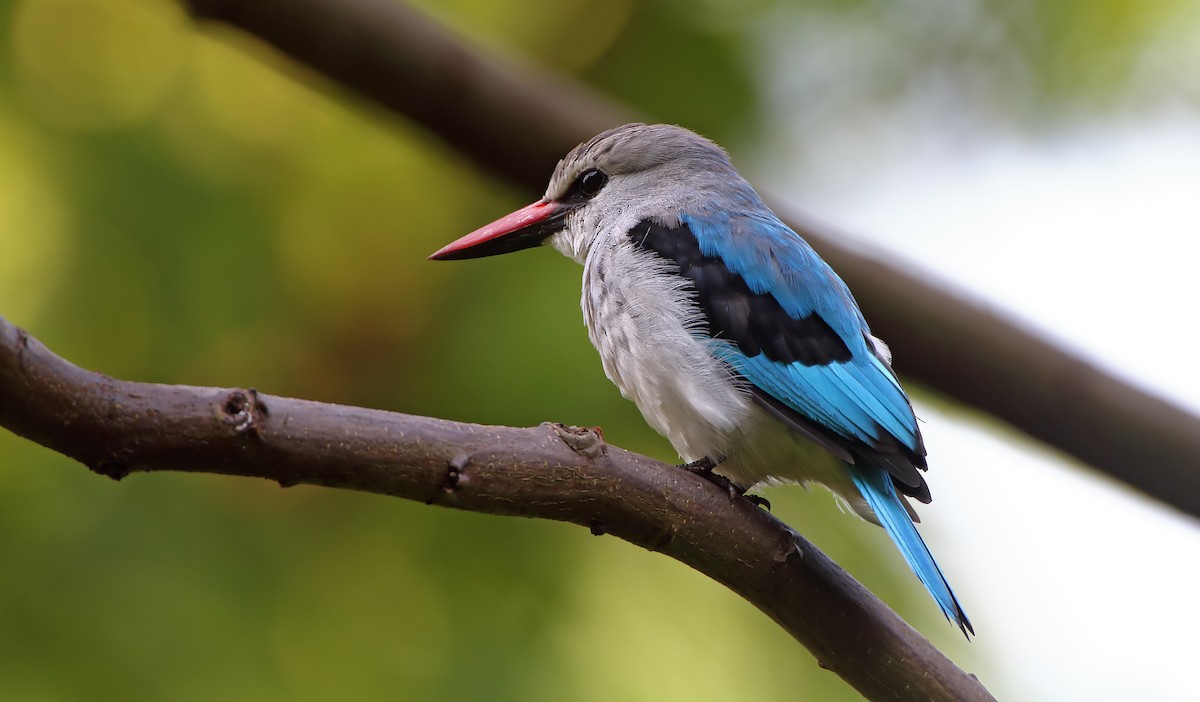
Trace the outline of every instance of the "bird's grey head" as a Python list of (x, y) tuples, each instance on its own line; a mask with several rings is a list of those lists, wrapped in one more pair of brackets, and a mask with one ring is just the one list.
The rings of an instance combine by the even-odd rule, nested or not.
[(693, 176), (714, 172), (728, 173), (733, 168), (727, 153), (715, 143), (687, 129), (673, 125), (632, 123), (608, 130), (577, 146), (560, 161), (552, 176), (546, 192), (546, 200), (556, 200), (568, 195), (582, 175), (593, 170), (599, 171), (609, 178), (644, 180), (662, 183), (665, 171), (675, 183)]
[(663, 124), (650, 125), (635, 123), (609, 130), (576, 147), (559, 163), (551, 179), (544, 198), (550, 202), (581, 203), (565, 218), (563, 230), (550, 237), (549, 243), (570, 257), (582, 262), (593, 244), (600, 237), (622, 235), (637, 222), (654, 217), (666, 225), (675, 225), (683, 212), (698, 213), (717, 206), (729, 195), (749, 191), (749, 187), (735, 171), (727, 153), (715, 143), (685, 128)]
[(675, 225), (683, 212), (699, 214), (717, 207), (739, 204), (730, 201), (747, 198), (757, 199), (757, 195), (735, 171), (726, 152), (717, 144), (687, 129), (672, 125), (634, 123), (608, 130), (575, 147), (557, 165), (543, 199), (454, 242), (430, 257), (438, 259), (465, 258), (500, 254), (547, 242), (581, 263), (599, 237), (623, 235), (636, 222), (656, 217), (665, 225)]

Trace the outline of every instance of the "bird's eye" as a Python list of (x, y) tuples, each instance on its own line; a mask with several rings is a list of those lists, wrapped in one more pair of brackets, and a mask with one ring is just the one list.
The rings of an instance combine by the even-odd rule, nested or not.
[(590, 169), (581, 174), (576, 180), (574, 189), (580, 195), (585, 198), (590, 198), (594, 196), (605, 186), (608, 181), (608, 175), (597, 169)]

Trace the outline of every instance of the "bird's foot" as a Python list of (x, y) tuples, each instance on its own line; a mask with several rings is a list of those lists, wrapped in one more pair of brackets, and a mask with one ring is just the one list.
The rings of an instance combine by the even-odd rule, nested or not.
[(710, 458), (707, 457), (678, 466), (705, 479), (728, 492), (731, 498), (742, 497), (758, 507), (763, 507), (769, 512), (771, 508), (770, 502), (766, 499), (757, 495), (748, 494), (747, 489), (739, 486), (727, 477), (719, 474), (714, 471), (718, 464)]
[(771, 503), (765, 498), (758, 495), (750, 494), (743, 491), (742, 496), (756, 506), (764, 508), (766, 511), (771, 512)]
[(679, 465), (679, 467), (698, 475), (705, 477), (712, 475), (717, 463), (707, 456), (698, 460), (685, 464)]

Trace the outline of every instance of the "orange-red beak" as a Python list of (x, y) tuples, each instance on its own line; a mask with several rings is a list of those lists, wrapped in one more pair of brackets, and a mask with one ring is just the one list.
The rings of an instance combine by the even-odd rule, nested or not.
[(549, 236), (563, 229), (563, 221), (573, 207), (543, 200), (539, 200), (470, 233), (446, 246), (428, 257), (432, 260), (451, 260), (475, 258), (502, 254), (538, 246)]

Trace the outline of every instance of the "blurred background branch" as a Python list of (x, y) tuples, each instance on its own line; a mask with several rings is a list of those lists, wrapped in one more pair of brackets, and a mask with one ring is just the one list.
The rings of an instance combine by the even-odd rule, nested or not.
[[(950, 397), (973, 406), (1050, 445), (1187, 513), (1200, 517), (1200, 472), (1193, 468), (1200, 451), (1200, 420), (1170, 403), (1117, 378), (977, 302), (955, 294), (927, 276), (915, 274), (847, 244), (831, 229), (792, 216), (787, 221), (811, 242), (851, 286), (875, 332), (892, 346), (899, 371)], [(405, 4), (380, 0), (187, 0), (192, 12), (200, 18), (227, 23), (261, 38), (289, 56), (423, 126), (498, 177), (513, 180), (533, 197), (542, 191), (555, 162), (573, 146), (601, 130), (632, 120), (634, 113), (563, 77), (505, 60), (474, 48)]]
[(71, 365), (0, 316), (0, 426), (82, 462), (94, 471), (119, 479), (133, 472), (173, 471), (206, 472), (270, 479), (286, 487), (303, 484), (360, 490), (471, 511), (567, 521), (673, 557), (734, 590), (772, 618), (815, 655), (818, 661), (872, 700), (993, 700), (977, 679), (961, 670), (813, 545), (767, 513), (686, 471), (605, 444), (597, 432), (547, 424), (531, 429), (489, 427), (227, 389), (121, 381)]

